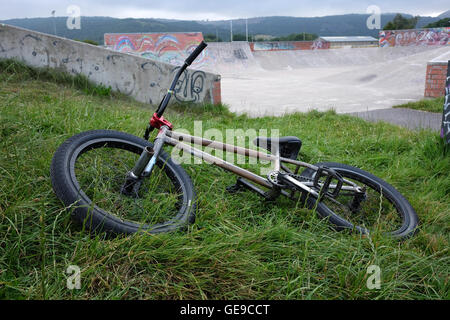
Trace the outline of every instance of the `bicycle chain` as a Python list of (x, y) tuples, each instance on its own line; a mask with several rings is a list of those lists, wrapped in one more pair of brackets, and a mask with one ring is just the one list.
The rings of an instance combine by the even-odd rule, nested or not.
[[(290, 173), (284, 173), (278, 172), (278, 174), (281, 174), (290, 176), (297, 180), (305, 182), (314, 182), (314, 179), (312, 178), (307, 177)], [(273, 184), (280, 187), (286, 187), (289, 185), (279, 183), (278, 178), (275, 181), (275, 179), (270, 177), (270, 174), (269, 176), (269, 181)]]
[(307, 177), (299, 175), (298, 175), (291, 173), (286, 173), (286, 175), (288, 175), (298, 180), (308, 182), (314, 182), (314, 179), (312, 178)]

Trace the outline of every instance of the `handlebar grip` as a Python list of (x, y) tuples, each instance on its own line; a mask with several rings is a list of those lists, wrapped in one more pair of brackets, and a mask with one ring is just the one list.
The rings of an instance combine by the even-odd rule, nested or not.
[(198, 46), (190, 55), (185, 61), (185, 62), (189, 67), (192, 63), (198, 56), (207, 46), (207, 45), (203, 40)]

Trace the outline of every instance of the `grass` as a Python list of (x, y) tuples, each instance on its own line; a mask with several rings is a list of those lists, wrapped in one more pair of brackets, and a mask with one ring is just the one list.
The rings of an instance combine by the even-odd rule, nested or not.
[[(358, 166), (383, 178), (395, 186), (410, 200), (421, 221), (419, 233), (411, 239), (401, 242), (376, 236), (364, 238), (333, 231), (311, 211), (296, 208), (288, 201), (278, 201), (274, 204), (264, 202), (257, 195), (247, 192), (230, 195), (224, 189), (236, 180), (232, 175), (208, 165), (183, 165), (195, 184), (198, 200), (197, 220), (187, 231), (155, 236), (139, 235), (109, 239), (101, 235), (91, 236), (71, 222), (69, 215), (52, 191), (49, 174), (49, 167), (53, 153), (64, 140), (77, 133), (93, 129), (114, 129), (141, 136), (153, 109), (122, 96), (100, 94), (94, 90), (86, 91), (76, 80), (51, 72), (52, 76), (16, 65), (8, 68), (8, 63), (2, 63), (0, 69), (0, 299), (449, 299), (449, 268), (450, 162), (438, 133), (427, 131), (411, 131), (384, 123), (370, 123), (349, 116), (318, 112), (252, 119), (225, 111), (223, 107), (179, 105), (169, 109), (165, 116), (178, 127), (193, 131), (193, 121), (203, 121), (203, 130), (215, 128), (222, 132), (229, 128), (279, 129), (282, 135), (297, 135), (303, 140), (301, 158), (308, 162), (335, 161)], [(66, 288), (67, 269), (71, 264), (81, 268), (81, 290), (70, 290)], [(368, 277), (367, 270), (373, 264), (381, 267), (381, 289), (367, 289), (366, 282)]]
[(73, 88), (78, 89), (89, 95), (94, 95), (116, 97), (121, 97), (120, 93), (112, 92), (111, 87), (107, 87), (100, 85), (96, 85), (89, 81), (87, 77), (81, 74), (73, 76), (65, 72), (61, 72), (53, 69), (45, 68), (34, 68), (17, 61), (7, 59), (9, 60), (0, 60), (0, 72), (2, 72), (2, 80), (8, 82), (12, 77), (16, 81), (33, 79), (34, 80), (47, 81), (55, 83), (67, 85)]
[(418, 110), (437, 113), (443, 113), (444, 97), (440, 97), (438, 98), (432, 98), (424, 99), (414, 102), (409, 102), (405, 104), (394, 106), (394, 108), (405, 108)]

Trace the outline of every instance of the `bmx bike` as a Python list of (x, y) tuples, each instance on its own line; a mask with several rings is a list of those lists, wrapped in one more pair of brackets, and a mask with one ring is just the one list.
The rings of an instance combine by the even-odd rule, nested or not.
[[(207, 45), (203, 41), (185, 61), (146, 128), (143, 139), (127, 133), (108, 130), (96, 130), (80, 133), (66, 140), (55, 152), (51, 165), (51, 179), (54, 192), (70, 211), (73, 218), (91, 231), (113, 234), (132, 234), (138, 232), (153, 234), (172, 231), (184, 228), (195, 220), (196, 204), (196, 195), (192, 181), (184, 169), (172, 159), (162, 148), (169, 145), (231, 172), (239, 176), (235, 184), (227, 189), (231, 194), (245, 189), (253, 191), (266, 200), (273, 201), (282, 196), (301, 203), (309, 209), (315, 210), (319, 216), (326, 219), (337, 230), (347, 230), (368, 234), (376, 230), (399, 239), (406, 238), (414, 233), (418, 224), (418, 217), (408, 200), (387, 182), (359, 168), (334, 162), (311, 164), (297, 160), (302, 144), (300, 139), (294, 136), (275, 138), (257, 137), (253, 142), (258, 147), (269, 151), (269, 153), (214, 141), (174, 131), (173, 126), (163, 115), (180, 77)], [(226, 161), (200, 149), (194, 148), (192, 144), (272, 162), (272, 169), (267, 176), (262, 176)], [(149, 138), (154, 128), (159, 131), (151, 143)]]

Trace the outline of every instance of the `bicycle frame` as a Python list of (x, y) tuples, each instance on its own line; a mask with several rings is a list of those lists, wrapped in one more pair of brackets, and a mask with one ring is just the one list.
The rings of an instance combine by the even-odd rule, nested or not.
[[(124, 186), (126, 192), (130, 192), (139, 179), (150, 175), (158, 157), (164, 145), (167, 144), (189, 153), (193, 156), (203, 159), (215, 165), (233, 173), (246, 180), (239, 180), (246, 187), (266, 197), (267, 193), (247, 181), (248, 180), (274, 191), (274, 198), (280, 194), (292, 197), (293, 193), (289, 193), (278, 186), (268, 179), (212, 155), (204, 151), (195, 148), (180, 141), (186, 141), (193, 144), (233, 153), (272, 162), (274, 166), (273, 173), (278, 174), (281, 169), (289, 173), (297, 174), (301, 167), (309, 168), (317, 172), (326, 171), (328, 170), (305, 162), (282, 157), (280, 155), (278, 144), (273, 143), (271, 148), (272, 154), (262, 152), (237, 146), (177, 132), (172, 130), (172, 124), (162, 116), (174, 91), (175, 86), (180, 76), (195, 59), (207, 45), (203, 41), (187, 59), (176, 75), (170, 87), (150, 121), (145, 133), (144, 137), (147, 141), (151, 131), (156, 128), (159, 132), (155, 140), (153, 150), (147, 147), (141, 155), (133, 170), (128, 173), (126, 182)], [(326, 190), (335, 189), (338, 194), (340, 190), (353, 191), (361, 194), (362, 189), (352, 182), (344, 179), (341, 180), (349, 185), (347, 186), (342, 185), (342, 182), (337, 184), (331, 184), (331, 178), (324, 182), (319, 182), (317, 178), (315, 182), (307, 181), (300, 181), (287, 174), (284, 179), (301, 190), (320, 198), (322, 194), (316, 191), (319, 185), (321, 190), (324, 185)], [(296, 166), (294, 173), (286, 167), (283, 163), (287, 163)], [(312, 189), (316, 186), (316, 190)]]
[[(155, 140), (155, 146), (167, 144), (191, 154), (191, 155), (204, 160), (225, 170), (272, 190), (278, 188), (267, 179), (250, 171), (228, 162), (209, 153), (191, 146), (181, 141), (201, 146), (254, 158), (269, 161), (274, 164), (275, 171), (278, 167), (288, 172), (296, 174), (301, 167), (309, 168), (316, 171), (320, 168), (308, 163), (258, 151), (203, 138), (170, 130), (168, 126), (163, 126)], [(312, 189), (314, 182), (301, 182), (289, 176), (285, 178), (294, 185), (303, 190), (319, 198), (319, 193)], [(341, 190), (361, 192), (360, 187), (348, 180), (344, 179), (345, 184), (346, 182), (350, 186), (342, 186)], [(148, 149), (148, 153), (151, 154), (154, 161), (150, 160), (147, 166), (144, 170), (144, 176), (148, 175), (145, 172), (151, 172), (152, 167), (156, 161), (156, 157), (154, 151)], [(261, 194), (265, 193), (244, 180), (245, 186)], [(285, 163), (297, 166), (294, 172), (293, 172), (283, 165)], [(281, 194), (290, 197), (289, 193), (284, 190), (278, 190)], [(273, 143), (274, 152), (277, 153), (278, 147)], [(328, 189), (334, 189), (337, 185), (330, 185)]]
[(188, 152), (192, 155), (212, 163), (212, 164), (234, 173), (242, 177), (252, 181), (262, 186), (269, 188), (273, 186), (268, 179), (262, 177), (252, 172), (230, 163), (224, 160), (214, 156), (206, 152), (195, 148), (180, 141), (186, 141), (193, 144), (211, 148), (212, 149), (219, 150), (267, 161), (271, 161), (274, 165), (275, 169), (280, 163), (289, 163), (297, 166), (298, 167), (307, 167), (317, 171), (317, 167), (304, 162), (289, 159), (258, 151), (224, 143), (173, 131), (167, 131), (164, 140), (168, 144)]

